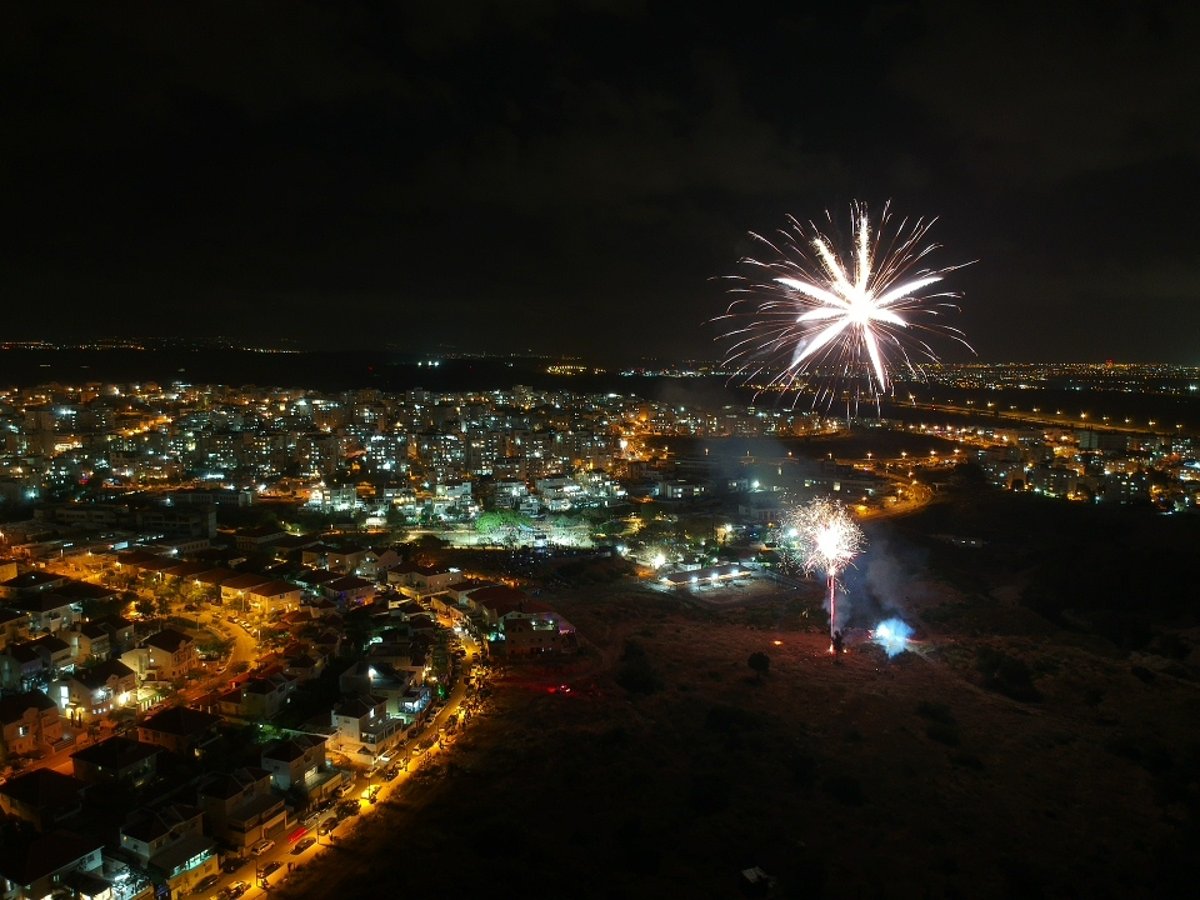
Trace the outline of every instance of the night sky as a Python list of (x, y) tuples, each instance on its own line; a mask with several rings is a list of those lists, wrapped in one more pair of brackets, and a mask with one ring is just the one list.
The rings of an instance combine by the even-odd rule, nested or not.
[[(959, 322), (982, 359), (1200, 362), (1200, 258), (1196, 250), (1200, 149), (1200, 11), (1187, 3), (1023, 3), (732, 4), (589, 2), (338, 3), (24, 4), (7, 8), (1, 36), (0, 198), (11, 233), (0, 249), (1, 338), (177, 334), (287, 337), (332, 346), (456, 347), (468, 351), (548, 351), (603, 356), (717, 356), (710, 319), (728, 302), (719, 281), (751, 247), (746, 235), (865, 201), (914, 216), (938, 216), (939, 263), (979, 260), (952, 280), (965, 295)], [(946, 342), (946, 359), (967, 358)]]

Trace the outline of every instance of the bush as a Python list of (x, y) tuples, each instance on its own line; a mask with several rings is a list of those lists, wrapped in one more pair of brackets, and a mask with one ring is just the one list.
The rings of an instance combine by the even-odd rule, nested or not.
[(984, 764), (979, 758), (973, 754), (962, 752), (958, 752), (951, 756), (951, 761), (954, 765), (979, 771), (984, 770)]
[(693, 776), (689, 792), (688, 803), (691, 809), (698, 815), (710, 815), (721, 812), (729, 807), (733, 789), (727, 780), (715, 774), (699, 774)]
[(931, 722), (926, 730), (926, 734), (930, 739), (938, 742), (950, 747), (957, 747), (960, 742), (958, 729), (955, 725), (938, 722)]
[(844, 804), (854, 806), (862, 805), (864, 801), (860, 782), (852, 776), (846, 775), (840, 775), (828, 779), (824, 785), (826, 791), (835, 799)]
[(944, 704), (922, 701), (917, 707), (917, 713), (930, 721), (947, 725), (953, 725), (957, 724), (954, 716), (949, 707)]
[(619, 669), (616, 676), (617, 683), (631, 694), (649, 694), (653, 693), (661, 688), (661, 680), (646, 658), (640, 658), (627, 661)]
[(816, 758), (810, 754), (802, 751), (796, 751), (787, 761), (787, 767), (790, 771), (795, 782), (799, 785), (805, 787), (812, 785), (816, 774), (817, 764)]
[(709, 730), (724, 734), (731, 734), (742, 731), (756, 730), (762, 728), (764, 723), (761, 715), (737, 706), (718, 705), (710, 709), (705, 720), (705, 727)]
[(769, 657), (766, 653), (760, 651), (751, 654), (748, 661), (748, 665), (755, 673), (760, 681), (769, 671), (770, 662)]
[(624, 662), (643, 660), (646, 654), (643, 646), (637, 641), (630, 639), (625, 642), (620, 660)]
[(1153, 775), (1161, 775), (1174, 767), (1174, 760), (1169, 750), (1162, 742), (1151, 736), (1135, 736), (1124, 733), (1111, 740), (1107, 746), (1109, 752), (1135, 763)]
[(1041, 695), (1033, 684), (1030, 670), (1022, 661), (990, 647), (981, 647), (977, 652), (977, 669), (983, 677), (984, 686), (988, 688), (1020, 701), (1036, 701), (1041, 699)]

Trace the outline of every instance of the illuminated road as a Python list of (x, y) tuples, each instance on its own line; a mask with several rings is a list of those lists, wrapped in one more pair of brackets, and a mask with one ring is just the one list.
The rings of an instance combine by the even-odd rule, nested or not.
[(973, 404), (957, 404), (926, 401), (917, 401), (903, 405), (905, 409), (917, 409), (922, 411), (966, 415), (991, 420), (1004, 420), (1009, 424), (1027, 424), (1059, 428), (1076, 429), (1143, 435), (1148, 433), (1161, 435), (1180, 433), (1182, 425), (1176, 429), (1164, 428), (1156, 421), (1150, 420), (1144, 427), (1131, 421), (1118, 423), (1107, 417), (1093, 417), (1085, 414), (1073, 415), (1043, 412), (1039, 410), (1029, 411), (980, 407)]
[[(286, 838), (300, 827), (299, 822), (286, 826), (275, 839), (276, 846), (259, 858), (251, 857), (234, 872), (226, 874), (204, 895), (214, 897), (225, 887), (237, 881), (246, 881), (252, 885), (243, 896), (249, 900), (261, 896), (287, 878), (290, 873), (325, 851), (331, 846), (353, 841), (357, 827), (370, 827), (371, 815), (388, 800), (401, 792), (412, 776), (431, 759), (448, 749), (456, 738), (445, 730), (449, 716), (457, 716), (459, 730), (469, 721), (468, 709), (476, 706), (467, 696), (475, 692), (468, 689), (465, 678), (477, 670), (476, 663), (482, 659), (482, 646), (467, 632), (460, 636), (466, 653), (461, 675), (442, 709), (428, 719), (416, 734), (410, 736), (406, 744), (410, 750), (432, 739), (433, 745), (418, 755), (405, 754), (399, 773), (391, 781), (381, 781), (376, 773), (356, 772), (351, 790), (342, 802), (358, 802), (358, 814), (345, 819), (328, 835), (319, 835), (320, 822), (335, 813), (324, 814), (309, 826), (305, 836), (315, 838), (317, 842), (296, 856), (291, 853), (294, 847)], [(266, 892), (257, 884), (256, 871), (271, 862), (278, 862), (280, 867), (267, 878), (269, 887)], [(374, 785), (380, 785), (373, 804), (369, 798), (369, 792)]]

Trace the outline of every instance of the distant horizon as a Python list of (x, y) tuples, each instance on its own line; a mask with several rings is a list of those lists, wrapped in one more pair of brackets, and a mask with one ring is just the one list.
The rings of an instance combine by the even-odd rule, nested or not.
[[(398, 360), (399, 365), (439, 359), (506, 359), (578, 361), (596, 365), (635, 367), (648, 364), (682, 365), (693, 364), (719, 368), (725, 364), (721, 358), (653, 353), (638, 356), (618, 353), (589, 355), (574, 351), (552, 352), (530, 347), (496, 350), (437, 344), (423, 348), (390, 344), (320, 346), (312, 339), (282, 336), (270, 338), (248, 339), (224, 335), (194, 336), (149, 335), (100, 335), (93, 337), (26, 337), (0, 338), (0, 351), (60, 352), (81, 351), (102, 353), (118, 351), (151, 352), (168, 348), (194, 352), (217, 349), (234, 352), (262, 352), (276, 354), (344, 354), (349, 353), (386, 354), (412, 358)], [(1016, 365), (1049, 366), (1167, 366), (1200, 370), (1200, 362), (1184, 362), (1167, 359), (1128, 359), (1115, 356), (1101, 359), (1037, 359), (997, 358), (945, 359), (920, 363), (919, 367), (954, 367)]]

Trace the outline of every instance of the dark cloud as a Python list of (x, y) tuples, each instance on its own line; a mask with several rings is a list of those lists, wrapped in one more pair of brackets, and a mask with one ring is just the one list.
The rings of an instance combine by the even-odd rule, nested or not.
[[(725, 304), (711, 277), (731, 272), (751, 230), (770, 231), (789, 213), (814, 218), (857, 197), (876, 203), (893, 197), (899, 213), (942, 216), (934, 232), (951, 258), (981, 260), (956, 278), (967, 294), (961, 322), (985, 357), (1194, 356), (1181, 330), (1145, 338), (1111, 323), (1133, 301), (1157, 320), (1195, 329), (1197, 275), (1188, 220), (1196, 206), (1197, 68), (1187, 43), (1197, 16), (1187, 5), (992, 5), (886, 2), (815, 11), (754, 4), (716, 10), (617, 1), (481, 3), (285, 3), (113, 6), (32, 6), (12, 11), (0, 45), (0, 77), (9, 109), (0, 142), (3, 201), (18, 233), (0, 252), (8, 330), (265, 330), (350, 344), (366, 335), (496, 350), (515, 345), (585, 352), (710, 353), (712, 334), (701, 324)], [(345, 313), (380, 326), (328, 328)]]
[(1010, 187), (1033, 190), (1089, 174), (1111, 172), (1152, 161), (1200, 154), (1200, 127), (1191, 113), (1200, 101), (1200, 71), (1192, 38), (1200, 29), (1200, 9), (1190, 4), (1142, 3), (966, 4), (935, 1), (926, 7), (927, 30), (888, 78), (895, 90), (922, 109), (939, 134), (951, 141), (977, 181), (1007, 180)]

